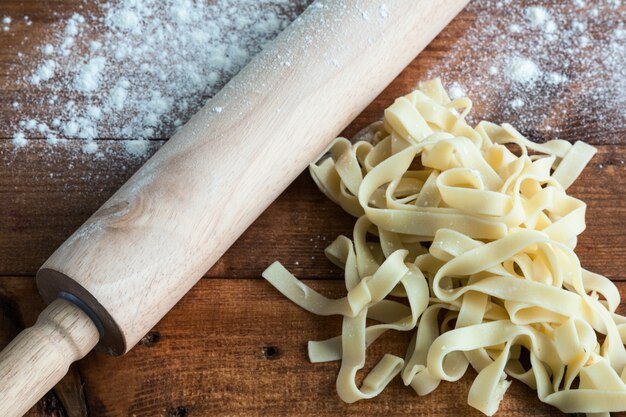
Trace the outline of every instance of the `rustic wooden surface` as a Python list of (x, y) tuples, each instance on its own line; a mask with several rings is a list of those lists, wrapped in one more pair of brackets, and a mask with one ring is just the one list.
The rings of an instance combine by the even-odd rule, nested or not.
[[(306, 415), (312, 416), (401, 414), (442, 416), (481, 415), (465, 404), (471, 375), (454, 384), (443, 384), (434, 394), (420, 399), (397, 379), (378, 399), (346, 406), (336, 396), (333, 383), (339, 364), (309, 364), (306, 355), (306, 341), (333, 336), (341, 330), (339, 318), (318, 319), (292, 305), (258, 277), (262, 269), (278, 258), (300, 277), (311, 280), (311, 285), (331, 295), (341, 294), (340, 272), (323, 258), (323, 247), (339, 233), (349, 234), (354, 220), (324, 198), (305, 172), (249, 229), (206, 276), (134, 350), (123, 358), (110, 358), (95, 352), (79, 363), (78, 372), (83, 383), (88, 416), (121, 416)], [(59, 244), (112, 194), (145, 160), (124, 155), (121, 144), (113, 139), (99, 139), (100, 148), (106, 149), (106, 158), (98, 159), (80, 154), (80, 140), (52, 150), (42, 141), (33, 140), (29, 146), (16, 152), (9, 140), (13, 133), (7, 121), (16, 119), (9, 106), (15, 89), (11, 71), (17, 50), (28, 51), (49, 35), (49, 24), (58, 16), (69, 16), (82, 1), (68, 0), (51, 2), (4, 0), (0, 2), (0, 15), (31, 16), (32, 27), (16, 20), (8, 34), (0, 32), (0, 341), (4, 345), (22, 326), (31, 324), (43, 307), (32, 281), (37, 269)], [(599, 146), (599, 153), (570, 192), (588, 202), (588, 230), (581, 236), (577, 250), (583, 265), (616, 281), (622, 293), (626, 294), (623, 270), (626, 266), (626, 133), (623, 129), (607, 130), (602, 124), (568, 111), (558, 123), (562, 137), (572, 140), (585, 140)], [(380, 117), (384, 108), (397, 96), (409, 92), (441, 59), (455, 59), (445, 54), (475, 18), (471, 9), (461, 14), (344, 133), (349, 136)], [(499, 415), (561, 415), (558, 411), (540, 403), (530, 390), (514, 382), (502, 404)], [(28, 414), (32, 416), (81, 415), (80, 405), (64, 411), (58, 394), (51, 393)], [(386, 351), (401, 353), (407, 338), (397, 335), (385, 338), (372, 349), (371, 360)], [(81, 384), (79, 378), (72, 376), (64, 393)], [(493, 116), (494, 109), (478, 106), (476, 113)], [(153, 153), (164, 141), (156, 137), (150, 148)], [(575, 102), (577, 88), (568, 92)], [(524, 132), (536, 137), (543, 132)]]

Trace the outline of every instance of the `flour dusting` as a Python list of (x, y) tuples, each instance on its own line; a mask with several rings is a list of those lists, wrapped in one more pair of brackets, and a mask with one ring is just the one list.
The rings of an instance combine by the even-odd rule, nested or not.
[(527, 84), (535, 82), (539, 76), (541, 72), (537, 64), (528, 58), (518, 57), (513, 57), (508, 60), (506, 67), (506, 75), (511, 82), (518, 83)]
[[(448, 59), (441, 60), (428, 70), (427, 77), (440, 76), (451, 83), (448, 88), (452, 94), (456, 85), (462, 85), (466, 93), (476, 104), (475, 118), (510, 122), (532, 138), (539, 139), (571, 132), (580, 137), (597, 134), (584, 128), (587, 120), (601, 126), (605, 132), (626, 131), (626, 114), (623, 110), (626, 99), (626, 4), (620, 0), (541, 2), (521, 2), (510, 0), (471, 1), (467, 9), (475, 19), (447, 55)], [(594, 140), (611, 141), (613, 136), (605, 135)]]
[[(31, 138), (43, 138), (51, 150), (70, 139), (84, 139), (83, 152), (90, 155), (107, 155), (106, 149), (98, 149), (96, 138), (120, 138), (127, 155), (141, 157), (150, 149), (148, 139), (167, 139), (257, 53), (295, 18), (313, 0), (111, 0), (107, 1), (85, 0), (86, 6), (52, 24), (51, 35), (33, 50), (22, 50), (17, 53), (17, 64), (10, 69), (15, 78), (15, 95), (6, 98), (14, 111), (8, 134), (16, 148), (27, 147)], [(509, 121), (532, 138), (560, 135), (565, 128), (585, 132), (584, 120), (592, 120), (609, 131), (626, 130), (626, 20), (626, 4), (620, 0), (541, 2), (519, 2), (511, 0), (480, 0), (470, 2), (467, 9), (474, 20), (445, 55), (430, 68), (424, 78), (439, 76), (452, 82), (447, 89), (454, 99), (466, 95), (474, 99), (477, 117), (497, 121)], [(21, 20), (31, 25), (29, 16), (3, 16), (1, 22), (2, 31), (12, 31), (12, 25)], [(390, 14), (387, 5), (381, 3), (375, 14), (359, 13), (363, 20), (387, 19)], [(341, 66), (326, 50), (322, 56)], [(212, 107), (211, 112), (222, 113), (222, 107)], [(293, 62), (285, 58), (281, 65), (290, 66)]]
[[(16, 146), (26, 146), (29, 138), (43, 137), (52, 146), (71, 138), (84, 139), (83, 153), (94, 154), (98, 152), (96, 138), (122, 138), (128, 154), (141, 157), (148, 148), (146, 139), (169, 137), (186, 121), (260, 50), (281, 31), (309, 4), (311, 0), (121, 0), (102, 2), (88, 0), (84, 9), (53, 24), (53, 36), (33, 51), (20, 51), (18, 63), (12, 70), (16, 75), (16, 82), (25, 87), (16, 89), (16, 96), (10, 98), (16, 115), (10, 126), (15, 130), (13, 142)], [(9, 30), (12, 20), (9, 16), (2, 18), (2, 30)]]
[(7, 16), (4, 16), (2, 19), (2, 30), (6, 32), (8, 32), (10, 29), (12, 20), (11, 17)]

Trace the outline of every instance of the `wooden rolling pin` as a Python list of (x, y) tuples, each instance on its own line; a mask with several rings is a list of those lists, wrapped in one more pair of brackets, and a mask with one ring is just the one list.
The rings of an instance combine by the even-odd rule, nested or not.
[(72, 362), (81, 359), (94, 347), (117, 356), (131, 349), (188, 291), (271, 202), (327, 147), (329, 142), (384, 89), (466, 4), (468, 0), (387, 0), (383, 3), (370, 0), (316, 1), (211, 100), (45, 262), (36, 277), (40, 293), (49, 305), (41, 314), (36, 324), (23, 332), (0, 354), (0, 416), (20, 416), (63, 377)]

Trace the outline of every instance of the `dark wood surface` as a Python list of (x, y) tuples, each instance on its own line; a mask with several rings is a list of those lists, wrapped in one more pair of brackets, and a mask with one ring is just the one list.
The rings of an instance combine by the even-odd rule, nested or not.
[[(310, 280), (311, 285), (332, 296), (341, 294), (340, 271), (323, 258), (323, 248), (339, 234), (350, 234), (354, 220), (320, 194), (304, 172), (234, 245), (200, 282), (132, 352), (122, 358), (110, 358), (94, 352), (78, 364), (77, 375), (66, 384), (77, 388), (83, 383), (88, 416), (134, 416), (295, 415), (325, 416), (338, 415), (429, 415), (434, 416), (481, 415), (465, 404), (472, 374), (455, 384), (445, 383), (432, 395), (420, 399), (397, 379), (379, 398), (350, 405), (343, 404), (335, 394), (334, 382), (339, 364), (310, 364), (306, 356), (306, 340), (326, 338), (340, 332), (339, 318), (317, 318), (297, 308), (260, 279), (260, 272), (277, 258), (298, 276)], [(107, 156), (99, 159), (81, 153), (82, 142), (74, 140), (53, 149), (43, 141), (34, 138), (26, 148), (16, 151), (10, 141), (13, 131), (9, 122), (16, 119), (9, 105), (16, 88), (11, 70), (17, 50), (28, 51), (49, 35), (48, 24), (54, 20), (53, 13), (67, 17), (80, 4), (80, 0), (50, 2), (7, 0), (0, 1), (0, 15), (29, 15), (34, 24), (14, 23), (9, 34), (0, 33), (0, 343), (7, 343), (19, 329), (32, 323), (43, 306), (32, 279), (41, 263), (146, 160), (125, 155), (120, 142), (110, 138), (97, 141)], [(599, 153), (570, 192), (588, 202), (588, 228), (579, 241), (577, 251), (584, 267), (611, 277), (626, 295), (623, 271), (626, 267), (626, 133), (623, 128), (607, 128), (600, 123), (571, 111), (557, 121), (561, 137), (598, 144)], [(447, 53), (472, 22), (479, 3), (463, 13), (366, 109), (344, 133), (349, 136), (382, 116), (382, 111), (397, 96), (408, 92), (442, 59), (455, 59)], [(560, 415), (558, 411), (540, 403), (532, 391), (514, 382), (502, 404), (499, 415)], [(60, 393), (51, 393), (30, 412), (31, 416), (81, 415), (79, 407), (63, 410)], [(370, 360), (386, 352), (402, 353), (407, 341), (405, 335), (389, 335), (373, 347)], [(496, 109), (477, 103), (476, 114), (494, 117)], [(149, 152), (155, 152), (164, 140), (154, 137)], [(547, 131), (522, 132), (535, 137), (551, 137)], [(580, 88), (573, 88), (568, 93), (574, 102)]]

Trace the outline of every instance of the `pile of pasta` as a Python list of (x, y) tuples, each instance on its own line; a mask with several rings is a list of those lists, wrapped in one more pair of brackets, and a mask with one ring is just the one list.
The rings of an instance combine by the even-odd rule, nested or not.
[[(527, 140), (509, 124), (497, 125), (483, 121), (473, 128), (464, 120), (473, 105), (468, 98), (450, 99), (438, 79), (420, 84), (419, 89), (395, 101), (384, 113), (384, 121), (372, 125), (373, 139), (353, 143), (340, 137), (333, 143), (327, 156), (309, 169), (321, 191), (356, 218), (352, 239), (340, 235), (324, 252), (331, 261), (345, 270), (346, 297), (330, 300), (298, 280), (276, 261), (262, 275), (278, 290), (302, 308), (319, 315), (342, 315), (342, 335), (326, 340), (309, 342), (308, 349), (311, 362), (342, 361), (336, 385), (340, 398), (349, 403), (377, 396), (397, 374), (421, 396), (433, 392), (442, 381), (458, 381), (471, 365), (478, 373), (469, 390), (468, 405), (493, 416), (513, 378), (535, 389), (540, 400), (568, 413), (589, 413), (595, 416), (626, 409), (626, 318), (614, 313), (621, 302), (618, 290), (609, 279), (584, 269), (574, 251), (578, 236), (585, 228), (585, 203), (566, 192), (596, 151), (586, 143), (553, 140), (540, 144)], [(414, 332), (405, 358), (386, 353), (358, 387), (354, 377), (364, 366), (367, 347), (387, 331)]]

